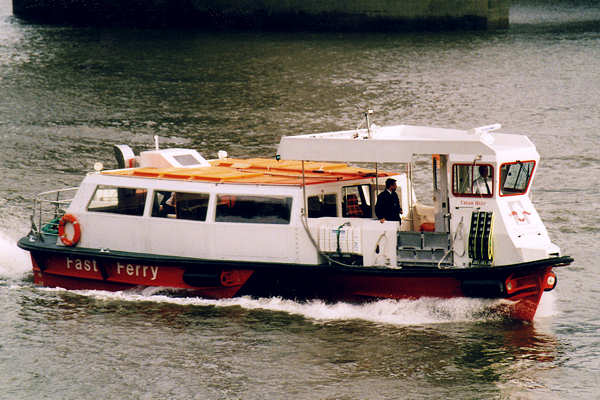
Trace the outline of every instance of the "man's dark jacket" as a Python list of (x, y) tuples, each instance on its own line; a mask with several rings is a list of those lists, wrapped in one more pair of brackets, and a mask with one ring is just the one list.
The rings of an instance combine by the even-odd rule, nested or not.
[(395, 191), (391, 193), (387, 190), (384, 190), (378, 195), (375, 209), (376, 215), (378, 219), (384, 219), (387, 221), (400, 221), (401, 209), (398, 196)]

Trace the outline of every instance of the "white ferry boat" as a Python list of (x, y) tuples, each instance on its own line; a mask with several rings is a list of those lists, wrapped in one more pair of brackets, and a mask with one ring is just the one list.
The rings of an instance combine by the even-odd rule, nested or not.
[[(137, 286), (154, 286), (182, 290), (196, 296), (221, 299), (238, 295), (277, 296), (302, 300), (316, 298), (332, 301), (366, 301), (381, 299), (476, 297), (504, 299), (512, 319), (532, 320), (543, 292), (554, 289), (557, 281), (553, 268), (567, 265), (574, 261), (553, 244), (529, 197), (540, 156), (527, 136), (494, 132), (501, 126), (493, 125), (468, 131), (403, 125), (386, 127), (369, 126), (365, 129), (282, 137), (276, 158), (234, 159), (220, 153), (219, 159), (207, 160), (194, 150), (157, 148), (135, 155), (127, 145), (114, 146), (120, 168), (87, 174), (79, 187), (42, 193), (34, 201), (31, 232), (17, 243), (31, 254), (35, 284), (70, 289), (121, 290)], [(378, 220), (375, 216), (376, 199), (387, 178), (395, 178), (402, 212), (401, 222)], [(415, 157), (426, 155), (433, 199), (428, 206), (417, 200), (414, 189)], [(384, 172), (379, 168), (388, 162), (399, 172)]]

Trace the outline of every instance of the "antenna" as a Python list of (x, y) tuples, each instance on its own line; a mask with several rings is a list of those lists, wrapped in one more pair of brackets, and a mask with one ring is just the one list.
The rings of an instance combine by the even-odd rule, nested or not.
[(369, 120), (369, 116), (371, 113), (372, 115), (374, 111), (371, 109), (367, 109), (367, 110), (364, 114), (366, 121), (368, 137), (371, 138), (371, 125)]
[(468, 134), (474, 135), (478, 135), (481, 140), (486, 144), (491, 145), (495, 141), (494, 137), (489, 133), (496, 130), (501, 129), (501, 124), (497, 123), (490, 125), (473, 128), (467, 131)]
[(497, 123), (495, 124), (473, 128), (468, 131), (467, 132), (471, 134), (475, 134), (482, 135), (499, 129), (502, 127), (501, 124)]

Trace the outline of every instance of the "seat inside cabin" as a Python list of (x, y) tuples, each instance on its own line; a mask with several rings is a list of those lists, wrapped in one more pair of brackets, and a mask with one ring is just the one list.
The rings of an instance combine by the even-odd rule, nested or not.
[(364, 215), (363, 211), (359, 204), (357, 196), (354, 194), (349, 194), (346, 198), (346, 213), (348, 217), (355, 217), (362, 218)]

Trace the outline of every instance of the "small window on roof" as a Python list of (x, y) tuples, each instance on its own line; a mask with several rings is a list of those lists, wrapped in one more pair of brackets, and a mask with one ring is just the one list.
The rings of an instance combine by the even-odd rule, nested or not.
[(200, 161), (196, 159), (193, 155), (189, 154), (185, 154), (183, 155), (174, 155), (173, 157), (177, 162), (183, 166), (188, 166), (200, 164)]
[(465, 196), (488, 197), (492, 197), (494, 187), (493, 166), (488, 164), (454, 164), (453, 167), (452, 181), (453, 185), (453, 194), (456, 196)]
[(291, 215), (292, 198), (288, 197), (254, 196), (240, 195), (218, 195), (215, 220), (217, 222), (259, 223), (266, 224), (289, 224)]
[(140, 188), (128, 188), (102, 185), (98, 185), (88, 205), (87, 210), (95, 212), (103, 212), (130, 215), (139, 216), (143, 215), (145, 205), (147, 190)]

